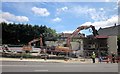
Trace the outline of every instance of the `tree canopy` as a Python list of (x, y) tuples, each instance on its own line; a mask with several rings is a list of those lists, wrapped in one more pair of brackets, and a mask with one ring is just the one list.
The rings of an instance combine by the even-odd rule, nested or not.
[(35, 38), (39, 38), (41, 34), (43, 35), (43, 39), (46, 40), (51, 37), (52, 39), (52, 37), (56, 37), (57, 35), (56, 31), (55, 30), (48, 27), (44, 25), (39, 25), (41, 26), (37, 25), (26, 24), (22, 24), (10, 23), (8, 24), (4, 22), (0, 23), (1, 26), (2, 24), (2, 44), (27, 44), (27, 43)]

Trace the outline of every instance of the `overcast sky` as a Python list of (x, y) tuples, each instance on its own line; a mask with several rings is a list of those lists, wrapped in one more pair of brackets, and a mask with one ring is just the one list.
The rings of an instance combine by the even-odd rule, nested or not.
[[(8, 23), (14, 23), (12, 22), (19, 23), (26, 23), (34, 25), (46, 25), (47, 27), (51, 27), (51, 28), (56, 30), (58, 33), (65, 32), (69, 33), (73, 32), (76, 28), (82, 25), (94, 25), (98, 30), (101, 26), (102, 28), (112, 26), (115, 24), (113, 23), (118, 23), (118, 6), (119, 8), (118, 2), (109, 2), (109, 0), (105, 0), (108, 2), (2, 2), (2, 9), (0, 15), (2, 15), (2, 18), (0, 18), (0, 22), (4, 21)], [(90, 34), (92, 33), (88, 30), (84, 30), (80, 32), (82, 32), (86, 34)]]

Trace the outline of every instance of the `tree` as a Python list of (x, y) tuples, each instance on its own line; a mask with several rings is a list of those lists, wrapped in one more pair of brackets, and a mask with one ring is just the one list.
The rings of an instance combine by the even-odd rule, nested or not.
[(1, 26), (2, 24), (2, 36), (3, 44), (27, 44), (27, 43), (35, 38), (39, 38), (41, 33), (43, 36), (43, 40), (44, 42), (43, 42), (45, 46), (45, 40), (48, 38), (46, 37), (53, 37), (57, 36), (57, 35), (56, 31), (52, 29), (45, 26), (46, 25), (42, 26), (43, 25), (39, 26), (40, 25), (34, 25), (34, 26), (30, 24), (22, 24), (10, 23), (8, 24), (4, 22), (0, 23)]

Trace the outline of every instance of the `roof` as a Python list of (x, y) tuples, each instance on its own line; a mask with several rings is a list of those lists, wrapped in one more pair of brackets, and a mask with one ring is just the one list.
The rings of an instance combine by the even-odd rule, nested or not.
[(98, 31), (99, 35), (105, 35), (112, 36), (116, 36), (120, 35), (120, 31), (119, 33), (120, 29), (120, 25), (115, 25), (117, 26), (113, 26), (105, 28), (100, 28)]
[[(72, 35), (72, 33), (62, 33), (58, 34), (62, 36), (60, 37), (68, 37)], [(84, 37), (84, 34), (78, 33), (73, 37)]]
[(108, 36), (104, 35), (98, 35), (94, 38), (103, 38), (101, 39), (105, 38), (108, 38)]

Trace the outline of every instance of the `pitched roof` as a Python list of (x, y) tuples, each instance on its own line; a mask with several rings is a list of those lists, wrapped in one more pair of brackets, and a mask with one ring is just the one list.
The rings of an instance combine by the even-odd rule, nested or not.
[(120, 29), (120, 25), (115, 25), (117, 26), (113, 26), (105, 28), (100, 28), (98, 31), (99, 35), (103, 35), (114, 36), (120, 35), (120, 31), (119, 33)]

